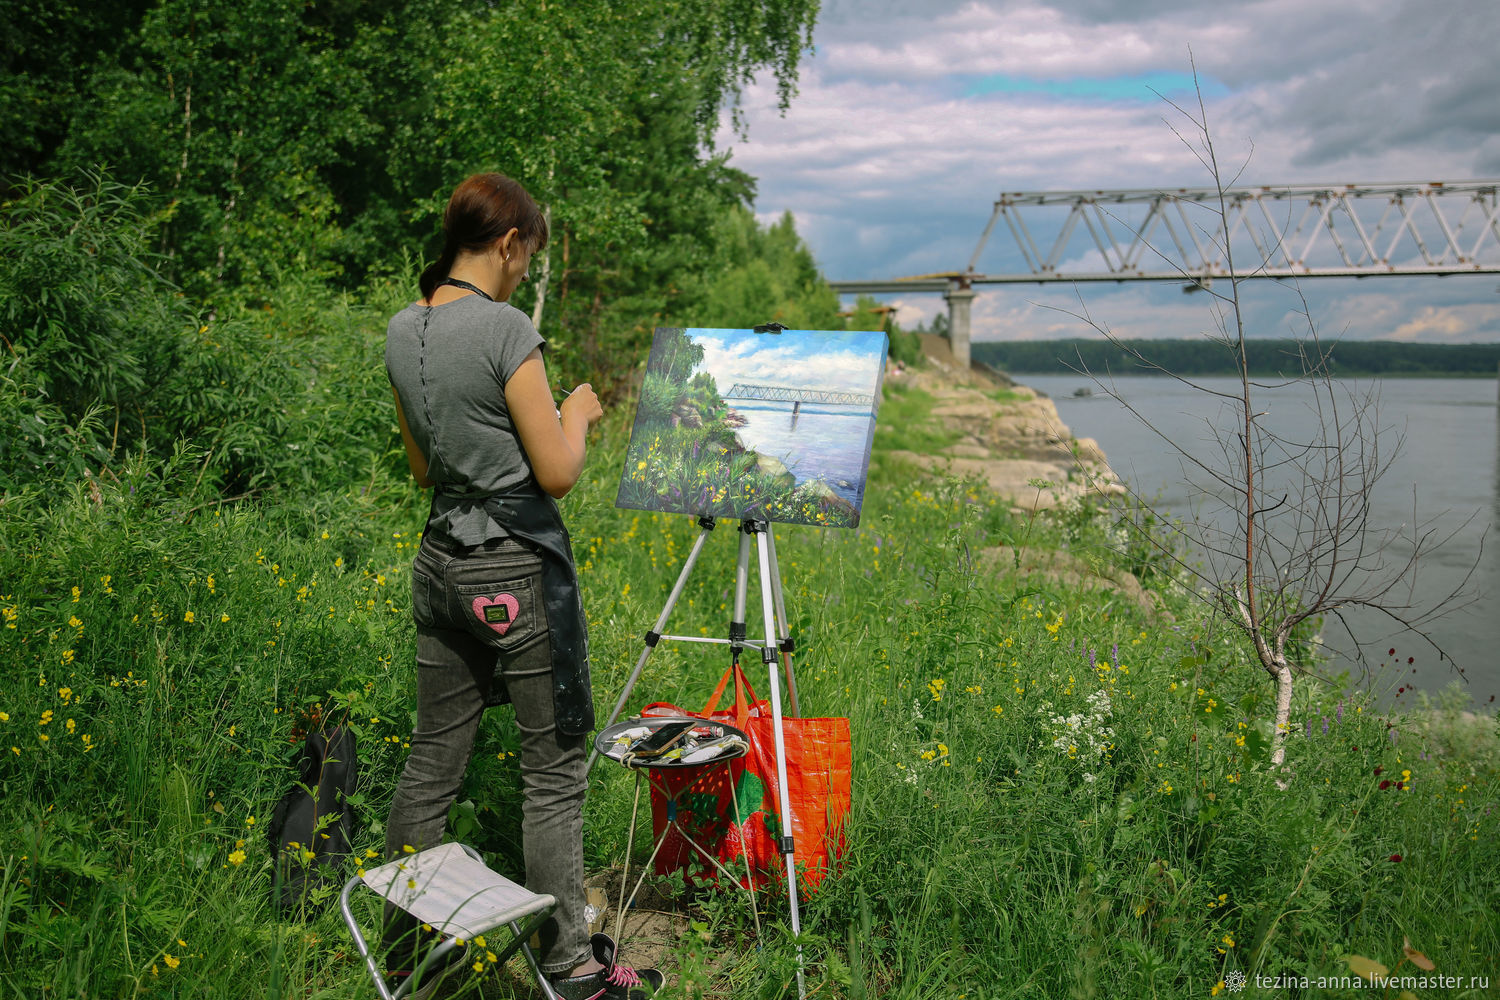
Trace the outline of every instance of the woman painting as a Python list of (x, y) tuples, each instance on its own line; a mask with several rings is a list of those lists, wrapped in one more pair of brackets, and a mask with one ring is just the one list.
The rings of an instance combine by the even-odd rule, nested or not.
[[(583, 911), (582, 807), (586, 786), (585, 739), (594, 722), (588, 670), (586, 628), (568, 536), (555, 503), (576, 484), (584, 465), (587, 431), (603, 414), (591, 386), (582, 383), (556, 409), (541, 352), (544, 342), (526, 316), (507, 302), (548, 238), (546, 219), (519, 182), (492, 172), (469, 177), (455, 189), (444, 214), (445, 245), (441, 257), (420, 275), (421, 299), (391, 318), (384, 353), (410, 468), (418, 483), (434, 490), (429, 518), (413, 566), (413, 612), (417, 633), (417, 722), (386, 826), (387, 858), (440, 844), (450, 804), (458, 792), (484, 708), (510, 701), (521, 735), (520, 768), (524, 792), (522, 831), (527, 887), (558, 899), (557, 910), (541, 931), (540, 965), (563, 999), (638, 996), (661, 986), (660, 973), (617, 965), (611, 939), (589, 934)], [(394, 987), (410, 976), (420, 937), (407, 914), (394, 910), (387, 921), (388, 979)]]

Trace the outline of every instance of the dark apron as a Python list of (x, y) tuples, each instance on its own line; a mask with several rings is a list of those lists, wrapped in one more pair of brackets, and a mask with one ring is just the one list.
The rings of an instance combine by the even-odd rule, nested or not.
[[(555, 500), (532, 482), (510, 491), (488, 497), (482, 502), (486, 513), (512, 536), (534, 549), (542, 558), (542, 594), (550, 636), (555, 721), (560, 732), (572, 736), (587, 735), (596, 725), (590, 681), (587, 626), (570, 541)], [(510, 701), (498, 674), (489, 703), (500, 704)], [(433, 499), (435, 507), (438, 495), (435, 489)]]

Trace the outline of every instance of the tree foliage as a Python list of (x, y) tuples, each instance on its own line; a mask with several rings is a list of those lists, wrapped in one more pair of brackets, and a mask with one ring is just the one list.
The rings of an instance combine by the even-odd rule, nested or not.
[(707, 261), (706, 233), (724, 205), (747, 198), (752, 186), (710, 149), (719, 116), (756, 72), (769, 69), (786, 101), (817, 10), (813, 0), (676, 0), (650, 5), (528, 0), (503, 5), (447, 0), (289, 5), (276, 0), (176, 0), (110, 5), (107, 12), (8, 0), (0, 179), (14, 187), (27, 175), (72, 178), (101, 167), (127, 184), (144, 183), (166, 214), (156, 247), (168, 260), (163, 272), (192, 295), (226, 303), (261, 293), (290, 273), (353, 288), (372, 274), (409, 270), (409, 259), (433, 252), (442, 202), (459, 178), (479, 170), (501, 170), (524, 182), (553, 216), (558, 273), (559, 325), (596, 357), (609, 304), (621, 299), (650, 313), (672, 297), (663, 274)]
[(768, 227), (759, 226), (750, 211), (742, 209), (724, 215), (716, 241), (720, 265), (707, 270), (689, 291), (683, 306), (691, 309), (697, 326), (741, 328), (775, 321), (792, 329), (843, 329), (837, 296), (823, 281), (811, 252), (798, 235), (790, 212)]
[(339, 482), (395, 455), (379, 346), (384, 317), (414, 293), (414, 271), (436, 253), (441, 209), (452, 186), (471, 171), (502, 170), (524, 182), (551, 216), (552, 241), (513, 302), (539, 316), (555, 378), (592, 381), (608, 394), (633, 374), (656, 325), (763, 322), (837, 328), (836, 302), (788, 221), (763, 231), (747, 211), (755, 183), (712, 146), (721, 116), (756, 72), (770, 72), (786, 101), (817, 10), (813, 0), (669, 0), (652, 6), (524, 0), (503, 6), (464, 0), (336, 0), (291, 6), (277, 0), (124, 2), (96, 12), (72, 4), (0, 0), (6, 21), (1, 121), (0, 335), (4, 336), (4, 490), (59, 472), (96, 474), (134, 451), (165, 457), (185, 441), (201, 456), (202, 475), (232, 494), (276, 484)]

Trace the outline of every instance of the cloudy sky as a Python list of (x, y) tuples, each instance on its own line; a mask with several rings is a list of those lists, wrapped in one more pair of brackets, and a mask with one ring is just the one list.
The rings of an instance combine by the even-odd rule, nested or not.
[[(1001, 191), (1210, 185), (1202, 165), (1169, 125), (1191, 129), (1166, 101), (1194, 102), (1190, 57), (1195, 64), (1220, 156), (1248, 184), (1365, 183), (1500, 178), (1500, 18), (1493, 0), (1252, 0), (826, 0), (791, 110), (779, 116), (771, 86), (754, 85), (743, 96), (746, 137), (721, 128), (719, 142), (759, 183), (756, 211), (766, 221), (790, 210), (829, 279), (874, 279), (964, 269)], [(1316, 280), (1301, 285), (1321, 335), (1454, 342), (1500, 341), (1500, 276)], [(973, 308), (976, 340), (1085, 336), (1089, 329), (1059, 309), (1087, 310), (1123, 336), (1191, 336), (1213, 326), (1202, 295), (1185, 296), (1177, 284), (1117, 286), (984, 286)], [(1295, 293), (1267, 281), (1247, 285), (1252, 335), (1305, 335)], [(944, 308), (940, 295), (889, 297), (910, 325)], [(978, 270), (1004, 270), (1001, 224)], [(1500, 248), (1492, 237), (1486, 259), (1500, 262)]]

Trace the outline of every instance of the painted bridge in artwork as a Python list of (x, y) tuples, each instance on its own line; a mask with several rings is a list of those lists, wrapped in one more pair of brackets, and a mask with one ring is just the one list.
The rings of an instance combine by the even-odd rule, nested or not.
[(804, 389), (786, 387), (736, 383), (721, 397), (727, 400), (731, 398), (791, 402), (799, 405), (805, 403), (870, 407), (874, 406), (874, 398), (871, 394), (839, 391)]

